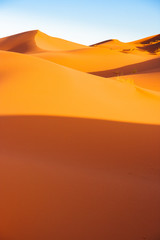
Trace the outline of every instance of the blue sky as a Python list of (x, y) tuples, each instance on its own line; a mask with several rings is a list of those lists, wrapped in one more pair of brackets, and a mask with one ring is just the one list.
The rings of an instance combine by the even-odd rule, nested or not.
[(0, 37), (2, 37), (29, 30), (38, 29), (50, 35), (76, 42), (86, 44), (90, 44), (112, 38), (118, 39), (122, 41), (130, 41), (160, 33), (160, 0), (103, 0), (56, 0), (58, 1), (50, 0), (40, 1), (28, 0), (0, 0)]

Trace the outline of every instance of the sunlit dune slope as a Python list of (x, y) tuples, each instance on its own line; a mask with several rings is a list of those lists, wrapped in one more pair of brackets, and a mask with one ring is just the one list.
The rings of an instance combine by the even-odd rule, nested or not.
[(119, 76), (114, 78), (114, 79), (119, 81), (126, 82), (124, 81), (132, 82), (138, 86), (155, 91), (159, 91), (160, 93), (160, 68), (156, 68), (158, 69), (153, 69), (153, 70), (149, 72), (145, 72), (140, 74), (136, 74), (123, 76)]
[(160, 91), (160, 80), (159, 82), (160, 76), (160, 59), (158, 56), (153, 59), (138, 63), (134, 64), (126, 65), (122, 67), (111, 69), (103, 71), (91, 72), (91, 74), (95, 74), (94, 75), (108, 78), (113, 77), (117, 80), (133, 82), (135, 84), (141, 87), (146, 88), (151, 90)]
[[(137, 41), (129, 43), (124, 43), (117, 40), (108, 40), (94, 45), (89, 47), (71, 42), (57, 38), (51, 37), (37, 30), (33, 31), (26, 32), (0, 39), (0, 49), (2, 50), (23, 53), (28, 54), (32, 54), (37, 57), (43, 58), (50, 61), (78, 70), (85, 72), (91, 72), (106, 71), (111, 70), (133, 64), (139, 63), (156, 58), (158, 53), (159, 39), (159, 35), (154, 36), (141, 41)], [(157, 54), (150, 54), (151, 51)]]
[[(124, 43), (114, 39), (108, 40), (91, 46), (87, 48), (76, 49), (72, 51), (49, 52), (39, 53), (35, 53), (34, 56), (42, 58), (74, 69), (86, 72), (96, 73), (101, 76), (102, 75), (96, 72), (105, 71), (110, 71), (110, 74), (106, 76), (109, 77), (116, 76), (120, 69), (122, 76), (123, 73), (128, 74), (139, 73), (148, 69), (148, 65), (151, 70), (155, 68), (154, 62), (149, 62), (149, 60), (153, 60), (158, 58), (160, 50), (160, 35), (156, 35), (148, 38), (133, 42), (128, 43)], [(158, 60), (155, 61), (158, 65)]]
[(89, 47), (84, 49), (70, 51), (60, 52), (56, 52), (38, 53), (34, 54), (34, 56), (46, 59), (47, 60), (63, 65), (80, 71), (88, 72), (92, 72), (108, 70), (120, 67), (123, 67), (127, 65), (139, 63), (156, 58), (157, 56), (146, 54), (148, 55), (141, 54), (123, 53), (116, 51), (109, 50), (104, 48)]
[(70, 118), (59, 118), (39, 116), (0, 117), (0, 187), (1, 191), (0, 206), (0, 240), (48, 240), (52, 239), (61, 240), (89, 239), (96, 240), (122, 240), (159, 239), (160, 233), (159, 223), (160, 213), (159, 208), (160, 190), (159, 185), (160, 157), (159, 146), (160, 126), (122, 123), (88, 119)]
[(62, 39), (51, 37), (37, 30), (33, 30), (35, 31), (30, 31), (18, 34), (4, 38), (0, 39), (0, 49), (3, 50), (16, 52), (23, 53), (28, 53), (37, 52), (50, 51), (69, 50), (78, 49), (83, 47), (84, 48), (86, 46), (75, 43), (67, 41)]
[(134, 85), (126, 83), (122, 83), (111, 79), (107, 79), (80, 72), (43, 60), (29, 56), (16, 53), (6, 52), (1, 51), (0, 54), (1, 66), (0, 64), (1, 84), (0, 93), (1, 97), (0, 106), (0, 115), (16, 114), (21, 115), (21, 114), (48, 115), (68, 116), (116, 120), (122, 121), (149, 123), (160, 124), (160, 94), (139, 89)]
[(94, 74), (98, 76), (107, 77), (112, 77), (116, 76), (137, 74), (147, 72), (157, 72), (160, 67), (160, 57), (156, 57), (150, 60), (145, 61), (138, 63), (132, 64), (128, 64), (124, 66), (116, 68), (110, 69), (103, 71), (92, 72), (90, 73)]

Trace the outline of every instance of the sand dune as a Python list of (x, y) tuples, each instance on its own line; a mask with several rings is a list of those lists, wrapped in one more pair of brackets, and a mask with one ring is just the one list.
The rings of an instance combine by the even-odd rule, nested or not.
[(133, 42), (132, 43), (136, 44), (139, 49), (147, 51), (151, 53), (159, 53), (160, 47), (160, 34), (150, 37), (146, 38)]
[(139, 63), (157, 58), (157, 56), (153, 55), (140, 54), (142, 55), (129, 53), (128, 54), (110, 50), (103, 48), (89, 47), (91, 48), (88, 48), (77, 50), (61, 52), (57, 52), (37, 53), (32, 55), (38, 57), (39, 57), (71, 68), (81, 71), (86, 72), (90, 72), (103, 71), (112, 69), (120, 67), (125, 67), (126, 65)]
[(126, 81), (132, 82), (137, 85), (141, 87), (156, 91), (160, 91), (160, 80), (159, 82), (160, 76), (160, 58), (158, 57), (144, 62), (128, 65), (126, 65), (126, 66), (108, 70), (104, 71), (92, 72), (90, 73), (93, 74), (97, 76), (105, 77), (107, 78), (114, 77), (115, 80)]
[(140, 74), (136, 74), (123, 76), (119, 76), (115, 78), (115, 80), (122, 81), (128, 81), (128, 82), (132, 81), (134, 84), (143, 88), (155, 91), (159, 91), (160, 93), (160, 68), (156, 68), (158, 69), (153, 69), (153, 71), (149, 72), (145, 72)]
[(120, 41), (116, 39), (112, 39), (105, 41), (91, 45), (93, 47), (107, 48), (111, 50), (117, 50), (122, 51), (127, 49), (131, 51), (135, 50), (135, 44), (133, 43), (125, 43)]
[(137, 74), (145, 72), (154, 72), (158, 70), (160, 66), (160, 57), (156, 57), (156, 58), (142, 62), (128, 65), (122, 66), (124, 67), (115, 68), (104, 71), (94, 72), (92, 72), (90, 73), (98, 76), (107, 77), (113, 77), (118, 75), (118, 76), (122, 75)]
[[(147, 50), (141, 49), (142, 48), (151, 48), (158, 49), (155, 45), (145, 45), (144, 47), (138, 42), (127, 43), (123, 43), (117, 40), (110, 40), (100, 43), (94, 45), (90, 47), (70, 42), (60, 39), (51, 37), (37, 30), (35, 30), (0, 39), (0, 49), (2, 50), (22, 53), (31, 54), (38, 57), (78, 70), (86, 72), (94, 72), (110, 70), (117, 68), (124, 67), (127, 65), (142, 63), (148, 60), (151, 60), (157, 57), (157, 55), (148, 54)], [(158, 41), (156, 36), (155, 38), (157, 42)], [(151, 39), (153, 40), (153, 36)]]
[(52, 51), (71, 50), (75, 49), (84, 48), (85, 46), (57, 38), (54, 38), (47, 35), (38, 30), (34, 30), (36, 31), (30, 31), (18, 34), (4, 38), (0, 39), (0, 49), (3, 50), (15, 52), (24, 53), (30, 53), (37, 52)]
[(160, 113), (159, 109), (160, 105), (160, 93), (158, 94), (153, 92), (143, 91), (143, 94), (135, 85), (125, 82), (123, 83), (109, 79), (102, 78), (77, 71), (37, 58), (16, 53), (6, 52), (0, 52), (0, 57), (3, 61), (0, 67), (0, 71), (2, 72), (0, 94), (1, 95), (0, 110), (1, 115), (11, 114), (26, 115), (51, 115), (64, 116), (81, 117), (123, 121), (160, 124)]
[[(145, 45), (133, 43), (123, 43), (117, 40), (109, 40), (104, 42), (93, 45), (87, 48), (87, 47), (79, 49), (75, 49), (71, 51), (67, 51), (53, 52), (34, 53), (33, 56), (39, 57), (48, 60), (80, 71), (89, 72), (107, 71), (120, 68), (125, 68), (129, 65), (140, 64), (144, 65), (143, 70), (146, 70), (150, 65), (150, 69), (154, 68), (154, 65), (150, 64), (147, 64), (147, 61), (154, 59), (157, 59), (159, 55), (158, 52), (159, 47), (158, 46), (159, 43)], [(150, 54), (150, 52), (155, 53), (157, 54)], [(146, 66), (145, 68), (144, 62), (146, 62)], [(110, 75), (113, 76), (115, 75)]]
[(148, 44), (158, 41), (160, 41), (160, 34), (159, 34), (152, 36), (137, 40), (132, 42), (132, 43), (137, 44)]
[[(145, 51), (151, 53), (156, 53), (159, 51), (160, 45), (160, 34), (141, 39), (136, 41), (124, 43), (125, 42), (120, 42), (119, 40), (113, 39), (105, 41), (92, 45), (93, 46), (105, 48), (109, 48), (113, 50), (118, 50), (123, 52), (142, 53), (140, 52), (143, 51)], [(141, 50), (141, 51), (139, 51), (137, 50)]]
[(160, 141), (160, 61), (158, 49), (159, 43), (159, 35), (153, 36), (129, 43), (123, 43), (117, 40), (110, 40), (91, 46), (85, 46), (49, 36), (39, 31), (31, 31), (0, 39), (0, 194), (0, 240), (67, 240), (91, 240), (159, 240), (160, 236), (159, 220), (160, 216), (159, 204), (160, 200)]

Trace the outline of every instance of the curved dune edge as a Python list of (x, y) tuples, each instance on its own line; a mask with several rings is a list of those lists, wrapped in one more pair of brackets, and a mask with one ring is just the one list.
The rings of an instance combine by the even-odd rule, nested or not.
[(41, 52), (41, 49), (36, 45), (35, 38), (36, 34), (37, 36), (38, 30), (32, 30), (34, 31), (30, 31), (17, 34), (3, 38), (0, 39), (0, 48), (1, 50), (15, 52), (24, 53)]
[(106, 41), (104, 41), (90, 46), (93, 46), (91, 47), (106, 48), (113, 50), (111, 51), (116, 50), (122, 51), (125, 50), (132, 51), (133, 53), (133, 49), (136, 47), (134, 43), (125, 43), (120, 41), (116, 39), (111, 39)]
[(128, 239), (132, 240), (147, 239), (156, 239), (160, 236), (159, 221), (160, 216), (159, 205), (160, 194), (159, 183), (159, 172), (160, 168), (159, 159), (159, 146), (160, 126), (121, 123), (98, 120), (47, 117), (41, 116), (23, 116), (19, 117), (0, 117), (0, 184), (1, 190), (0, 209), (1, 213), (0, 224), (0, 236), (2, 240), (17, 240), (72, 239), (90, 239), (97, 240), (101, 239), (120, 240)]
[(79, 44), (75, 43), (65, 40), (59, 38), (55, 38), (48, 35), (38, 30), (32, 30), (34, 31), (30, 31), (10, 36), (0, 39), (0, 49), (2, 50), (14, 52), (25, 53), (32, 53), (48, 51), (58, 51), (71, 50), (76, 49), (83, 48), (86, 46)]
[(121, 67), (109, 69), (104, 70), (106, 71), (90, 72), (90, 73), (98, 76), (107, 77), (121, 76), (130, 75), (135, 75), (139, 74), (144, 73), (147, 71), (148, 73), (152, 72), (156, 69), (159, 69), (160, 65), (160, 57), (157, 56), (152, 59), (139, 62), (140, 63), (128, 64), (126, 65)]
[(144, 89), (145, 92), (149, 91), (152, 95), (153, 92), (155, 96), (156, 95), (156, 93), (158, 97), (159, 96), (160, 90), (160, 80), (159, 82), (160, 76), (160, 72), (156, 70), (155, 69), (155, 73), (154, 71), (149, 73), (143, 73), (134, 75), (130, 75), (122, 76), (114, 78), (113, 79), (123, 82), (130, 82), (135, 84), (137, 89), (140, 88), (140, 89)]
[[(127, 54), (116, 51), (109, 50), (104, 48), (88, 47), (90, 48), (78, 49), (71, 51), (50, 52), (34, 53), (32, 55), (65, 66), (81, 71), (86, 72), (95, 72), (115, 69), (118, 68), (122, 68), (128, 65), (140, 64), (148, 60), (156, 59), (159, 55), (139, 54), (135, 54), (129, 53)], [(132, 69), (131, 67), (131, 72), (135, 71), (134, 65)], [(148, 67), (146, 66), (145, 70)]]
[(140, 93), (133, 84), (119, 82), (111, 79), (107, 79), (84, 73), (61, 66), (60, 65), (29, 56), (16, 53), (6, 52), (0, 52), (0, 58), (4, 58), (0, 67), (1, 77), (1, 84), (0, 93), (1, 97), (0, 108), (0, 115), (43, 115), (80, 117), (111, 120), (130, 122), (134, 122), (154, 124), (160, 124), (160, 114), (159, 110), (160, 106), (160, 96), (152, 94), (152, 97), (147, 94)]
[[(148, 53), (145, 51), (141, 51), (137, 49), (133, 51), (133, 49), (130, 43), (122, 43), (117, 40), (110, 40), (106, 41), (107, 47), (89, 47), (79, 44), (68, 41), (62, 39), (51, 37), (38, 30), (34, 30), (18, 34), (4, 38), (0, 39), (0, 49), (7, 51), (18, 52), (26, 54), (34, 54), (35, 56), (43, 58), (71, 68), (86, 72), (91, 72), (102, 71), (122, 67), (129, 64), (134, 64), (142, 62), (156, 58), (157, 55)], [(122, 49), (117, 49), (117, 44), (120, 44)], [(112, 43), (113, 47), (109, 45), (107, 45)]]
[(159, 82), (160, 76), (160, 59), (158, 56), (153, 59), (138, 63), (129, 65), (126, 65), (122, 67), (107, 70), (103, 71), (94, 72), (90, 72), (90, 74), (103, 77), (110, 78), (123, 82), (130, 82), (142, 88), (148, 89), (148, 90), (160, 92), (160, 80)]
[(160, 34), (158, 34), (144, 38), (134, 41), (131, 42), (133, 43), (148, 44), (155, 41), (160, 40)]
[(52, 37), (38, 30), (36, 35), (35, 36), (35, 41), (37, 46), (41, 49), (48, 51), (58, 51), (71, 50), (84, 48), (87, 46), (79, 44), (69, 41), (58, 38)]

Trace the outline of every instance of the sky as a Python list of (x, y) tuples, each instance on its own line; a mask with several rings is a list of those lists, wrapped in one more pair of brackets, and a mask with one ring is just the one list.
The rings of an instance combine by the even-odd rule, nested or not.
[(21, 32), (37, 29), (44, 32), (49, 35), (88, 45), (109, 39), (118, 39), (125, 42), (135, 40), (160, 33), (160, 0), (77, 0), (43, 0), (0, 0), (0, 38)]

